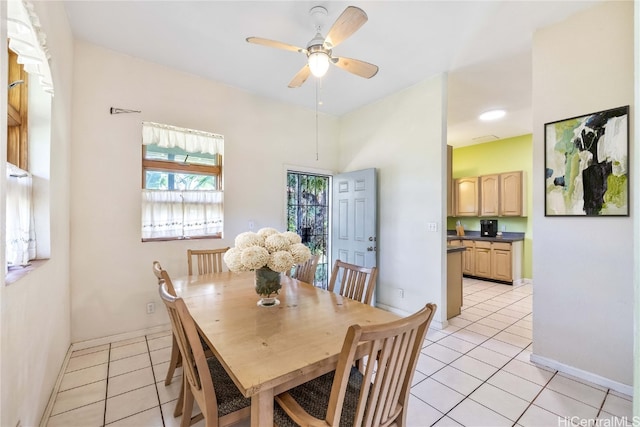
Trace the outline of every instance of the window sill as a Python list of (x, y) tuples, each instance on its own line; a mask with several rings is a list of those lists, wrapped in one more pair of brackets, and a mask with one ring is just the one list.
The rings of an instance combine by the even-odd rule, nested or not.
[(11, 268), (7, 273), (5, 277), (5, 285), (13, 284), (32, 271), (40, 267), (46, 263), (49, 259), (37, 259), (30, 261), (29, 265), (25, 267), (19, 267)]
[(172, 241), (185, 241), (189, 240), (210, 239), (222, 239), (222, 233), (217, 233), (219, 234), (215, 234), (203, 236), (186, 236), (176, 237), (154, 238), (142, 238), (141, 241), (144, 242), (149, 242)]

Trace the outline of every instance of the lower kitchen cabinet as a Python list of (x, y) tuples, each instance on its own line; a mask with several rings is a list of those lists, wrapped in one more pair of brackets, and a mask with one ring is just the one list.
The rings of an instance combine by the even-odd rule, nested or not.
[(511, 283), (522, 278), (523, 248), (523, 241), (504, 242), (500, 242), (481, 240), (473, 240), (468, 239), (459, 241), (453, 241), (449, 244), (463, 245), (467, 248), (463, 255), (463, 263), (462, 268), (464, 276), (470, 276)]
[(492, 269), (492, 278), (503, 281), (513, 281), (512, 266), (514, 261), (512, 258), (512, 244), (508, 243), (492, 242), (492, 249), (491, 259)]
[(492, 278), (492, 268), (491, 270), (492, 262), (492, 254), (491, 247), (492, 243), (487, 241), (475, 241), (475, 276), (487, 278)]
[(474, 241), (470, 240), (464, 240), (462, 244), (466, 247), (466, 251), (463, 254), (463, 275), (473, 275), (475, 271), (475, 245)]

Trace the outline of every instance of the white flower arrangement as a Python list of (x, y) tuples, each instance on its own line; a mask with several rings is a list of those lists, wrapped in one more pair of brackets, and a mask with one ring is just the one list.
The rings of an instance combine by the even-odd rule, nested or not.
[(251, 232), (244, 232), (238, 235), (235, 240), (235, 246), (227, 251), (224, 256), (224, 260), (229, 270), (236, 272), (256, 270), (265, 267), (279, 273), (287, 271), (295, 265), (303, 263), (312, 257), (308, 247), (301, 243), (301, 237), (293, 232), (280, 232), (273, 228), (262, 228), (257, 233)]

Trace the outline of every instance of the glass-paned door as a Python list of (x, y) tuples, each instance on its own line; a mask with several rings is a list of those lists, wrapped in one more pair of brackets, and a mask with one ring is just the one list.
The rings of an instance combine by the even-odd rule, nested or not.
[(329, 220), (330, 176), (292, 171), (287, 172), (287, 217), (288, 230), (298, 233), (302, 238), (302, 242), (310, 248), (312, 254), (319, 256), (314, 285), (326, 289), (328, 284), (328, 277), (330, 270), (328, 255)]

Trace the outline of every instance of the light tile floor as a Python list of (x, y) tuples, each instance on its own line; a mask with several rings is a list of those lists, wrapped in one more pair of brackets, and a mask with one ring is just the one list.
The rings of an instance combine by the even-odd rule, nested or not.
[[(444, 330), (429, 330), (412, 384), (407, 423), (409, 427), (440, 426), (545, 426), (598, 425), (595, 420), (606, 419), (611, 423), (605, 425), (630, 426), (632, 418), (632, 397), (530, 363), (532, 332), (532, 288), (530, 284), (517, 287), (464, 278), (464, 306), (461, 314), (450, 320), (450, 325)], [(161, 333), (73, 352), (62, 380), (47, 426), (82, 427), (104, 426), (117, 427), (178, 426), (180, 420), (172, 416), (180, 385), (180, 369), (170, 386), (165, 387), (164, 380), (171, 351), (171, 337), (168, 331)], [(250, 426), (248, 420), (236, 425), (240, 427)], [(204, 426), (202, 421), (195, 426)]]

